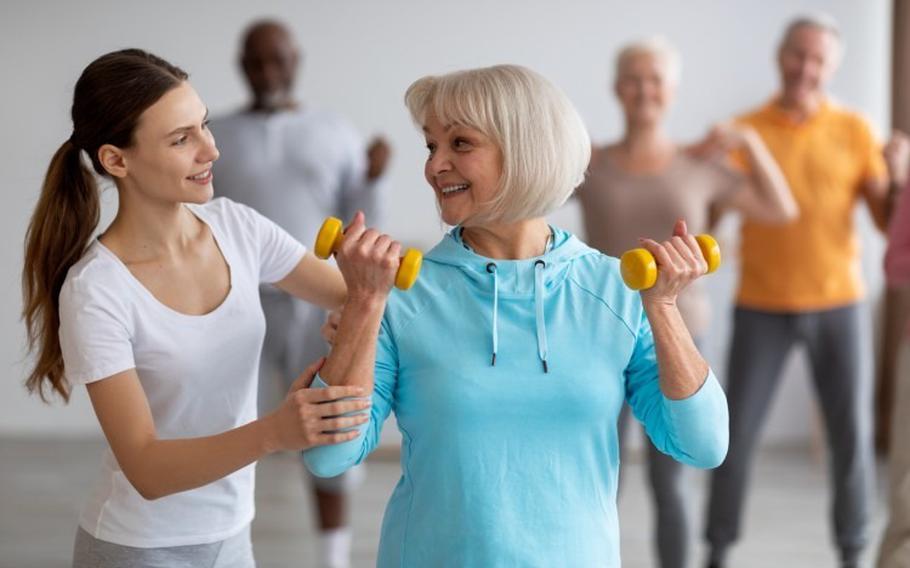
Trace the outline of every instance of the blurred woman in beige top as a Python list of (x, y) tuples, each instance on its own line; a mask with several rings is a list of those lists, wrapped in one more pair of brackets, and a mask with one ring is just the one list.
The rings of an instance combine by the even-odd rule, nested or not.
[[(626, 250), (639, 246), (639, 236), (662, 240), (671, 236), (664, 231), (679, 218), (686, 219), (690, 233), (706, 233), (712, 213), (731, 208), (746, 216), (764, 221), (785, 223), (797, 217), (798, 209), (783, 175), (757, 134), (748, 128), (728, 123), (716, 125), (701, 142), (686, 148), (669, 139), (663, 128), (663, 121), (672, 100), (679, 76), (680, 66), (678, 53), (663, 39), (652, 39), (627, 45), (619, 52), (616, 61), (614, 90), (624, 113), (625, 129), (623, 138), (609, 145), (594, 148), (587, 178), (576, 194), (582, 208), (588, 243), (609, 255), (618, 256)], [(680, 465), (650, 446), (649, 451), (649, 480), (653, 490), (656, 512), (656, 545), (661, 568), (682, 568), (688, 564), (688, 532), (684, 496), (679, 492)], [(694, 339), (704, 338), (710, 316), (709, 301), (698, 281), (679, 296), (678, 307)], [(733, 151), (745, 157), (751, 175), (744, 174), (727, 163), (727, 157)]]

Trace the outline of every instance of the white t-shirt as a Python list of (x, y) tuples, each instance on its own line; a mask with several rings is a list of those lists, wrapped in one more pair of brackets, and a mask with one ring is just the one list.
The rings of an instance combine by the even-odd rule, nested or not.
[[(248, 207), (220, 197), (204, 205), (188, 205), (189, 209), (209, 227), (230, 269), (231, 287), (223, 303), (206, 315), (196, 316), (179, 313), (159, 302), (112, 252), (96, 240), (69, 271), (60, 294), (60, 339), (67, 379), (74, 385), (92, 382), (135, 367), (149, 403), (159, 439), (209, 436), (244, 425), (256, 418), (257, 376), (265, 325), (258, 292), (260, 283), (279, 281), (297, 265), (306, 249), (278, 226)], [(254, 512), (254, 463), (208, 485), (150, 501), (143, 498), (128, 481), (108, 447), (94, 489), (80, 516), (81, 527), (98, 539), (122, 545), (147, 548), (209, 543), (230, 537), (251, 522)]]

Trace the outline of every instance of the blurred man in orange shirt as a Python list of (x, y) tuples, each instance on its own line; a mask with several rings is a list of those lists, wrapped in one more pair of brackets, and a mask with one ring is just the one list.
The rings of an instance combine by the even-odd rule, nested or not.
[(750, 460), (787, 355), (796, 344), (805, 344), (811, 361), (815, 389), (824, 416), (830, 450), (834, 500), (832, 509), (834, 538), (843, 568), (855, 568), (866, 544), (873, 473), (871, 352), (869, 340), (861, 334), (863, 286), (854, 216), (857, 201), (865, 201), (878, 228), (885, 230), (889, 206), (888, 177), (880, 146), (865, 118), (829, 99), (824, 89), (839, 62), (843, 48), (836, 23), (828, 17), (806, 17), (793, 20), (787, 27), (777, 55), (782, 89), (770, 102), (738, 119), (756, 130), (780, 165), (799, 207), (800, 216), (790, 223), (773, 225), (745, 219), (742, 226), (742, 271), (736, 303), (727, 388), (731, 421), (730, 450), (726, 461), (713, 475), (706, 537), (711, 547), (710, 568), (722, 567), (727, 549), (738, 538)]

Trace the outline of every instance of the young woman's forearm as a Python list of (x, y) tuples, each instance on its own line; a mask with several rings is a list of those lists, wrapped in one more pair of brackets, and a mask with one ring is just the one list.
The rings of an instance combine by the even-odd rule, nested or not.
[(156, 440), (149, 441), (134, 457), (135, 465), (121, 464), (130, 482), (143, 497), (150, 500), (203, 486), (222, 478), (254, 462), (277, 449), (277, 440), (267, 418), (263, 418), (232, 430), (216, 435), (195, 438)]

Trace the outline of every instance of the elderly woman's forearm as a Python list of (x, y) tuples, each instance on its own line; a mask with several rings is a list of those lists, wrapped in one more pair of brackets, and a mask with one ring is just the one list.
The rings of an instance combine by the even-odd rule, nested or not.
[(659, 370), (660, 389), (667, 398), (675, 400), (687, 398), (697, 392), (704, 382), (710, 368), (699, 352), (676, 306), (664, 305), (656, 305), (648, 308), (647, 314), (652, 331)]
[(356, 385), (372, 388), (376, 349), (379, 329), (385, 305), (385, 297), (368, 296), (361, 298), (349, 298), (345, 305), (331, 351), (319, 374), (323, 381), (331, 385)]

